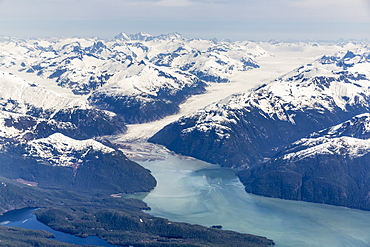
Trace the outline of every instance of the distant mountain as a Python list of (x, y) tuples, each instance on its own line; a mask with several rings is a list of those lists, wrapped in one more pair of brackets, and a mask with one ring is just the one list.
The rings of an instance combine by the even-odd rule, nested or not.
[[(180, 223), (175, 223), (138, 212), (150, 208), (139, 200), (119, 198), (120, 193), (150, 192), (157, 184), (150, 171), (130, 160), (114, 145), (101, 136), (126, 132), (126, 124), (153, 121), (178, 112), (180, 104), (193, 95), (204, 93), (210, 83), (230, 83), (236, 75), (260, 67), (253, 59), (266, 53), (256, 44), (247, 43), (185, 39), (177, 33), (154, 36), (143, 33), (131, 35), (122, 33), (111, 40), (76, 38), (21, 39), (0, 37), (0, 188), (1, 212), (24, 207), (44, 208), (37, 218), (57, 230), (84, 237), (91, 235), (105, 238), (111, 243), (127, 245), (142, 244), (144, 240), (155, 245), (217, 245), (228, 246), (230, 242), (255, 246), (270, 246), (275, 243), (265, 238)], [(35, 245), (50, 242), (36, 237), (38, 232), (20, 231), (9, 239), (32, 240)], [(75, 215), (73, 219), (65, 215)], [(30, 238), (27, 234), (36, 234)]]
[(152, 137), (148, 141), (161, 144), (176, 152), (227, 167), (245, 168), (252, 167), (266, 159), (272, 157), (286, 145), (313, 132), (342, 122), (358, 114), (368, 112), (370, 108), (370, 91), (368, 86), (370, 78), (370, 51), (364, 47), (353, 51), (343, 52), (330, 56), (324, 56), (311, 63), (296, 69), (268, 84), (249, 92), (231, 96), (168, 125)]
[[(175, 113), (179, 110), (178, 105), (187, 99), (190, 95), (204, 93), (209, 82), (229, 82), (233, 74), (260, 67), (252, 58), (265, 54), (264, 50), (256, 45), (252, 46), (248, 43), (244, 43), (186, 39), (177, 33), (154, 36), (145, 33), (131, 34), (122, 33), (109, 41), (94, 39), (77, 38), (24, 40), (12, 38), (1, 40), (0, 57), (0, 68), (3, 72), (3, 77), (17, 77), (18, 83), (28, 84), (19, 89), (27, 91), (27, 100), (46, 106), (62, 98), (59, 93), (51, 95), (50, 91), (55, 92), (62, 90), (68, 99), (73, 99), (68, 103), (78, 107), (91, 108), (111, 111), (119, 115), (125, 123), (140, 123), (156, 120)], [(34, 96), (36, 92), (43, 93), (46, 98), (50, 98), (51, 102), (38, 102)], [(23, 82), (21, 78), (26, 77), (40, 78)], [(40, 84), (32, 81), (48, 81)], [(8, 76), (9, 72), (17, 74)], [(66, 104), (66, 97), (62, 100)]]
[(53, 89), (53, 85), (37, 83), (27, 80), (8, 72), (0, 72), (0, 110), (6, 119), (8, 125), (18, 123), (14, 126), (16, 129), (23, 128), (26, 124), (28, 129), (33, 129), (33, 133), (40, 137), (45, 137), (56, 132), (60, 132), (72, 137), (79, 139), (102, 135), (109, 135), (124, 132), (126, 127), (122, 119), (114, 113), (97, 109), (89, 105), (85, 100), (78, 97), (72, 97), (67, 94), (59, 93), (58, 90)]
[(149, 34), (142, 32), (141, 32), (134, 34), (128, 34), (121, 32), (123, 33), (121, 33), (114, 37), (114, 39), (126, 41), (144, 41), (163, 40), (170, 40), (181, 39), (185, 40), (182, 36), (181, 34), (174, 32), (176, 33), (162, 34), (157, 36), (153, 36)]
[(92, 138), (126, 132), (126, 123), (139, 123), (153, 121), (175, 113), (179, 110), (179, 105), (192, 95), (204, 93), (209, 83), (228, 82), (235, 74), (259, 67), (254, 58), (265, 54), (264, 50), (255, 44), (248, 43), (184, 39), (179, 33), (154, 36), (144, 33), (130, 35), (122, 33), (111, 40), (106, 40), (83, 38), (62, 38), (28, 39), (4, 38), (0, 39), (0, 157), (1, 169), (0, 176), (45, 188), (53, 188), (95, 193), (111, 193), (149, 191), (155, 186), (155, 181), (148, 171), (126, 158), (124, 154), (112, 146), (99, 143)]
[(272, 159), (258, 166), (242, 172), (238, 174), (247, 191), (252, 193), (266, 196), (330, 204), (355, 208), (370, 210), (370, 125), (370, 114), (366, 113), (355, 117), (348, 121), (312, 134), (308, 137), (298, 140), (283, 150)]

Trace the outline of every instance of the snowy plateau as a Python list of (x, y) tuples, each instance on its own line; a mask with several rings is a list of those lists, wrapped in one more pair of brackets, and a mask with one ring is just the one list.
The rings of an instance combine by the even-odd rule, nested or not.
[(164, 152), (171, 151), (225, 167), (239, 169), (238, 176), (248, 192), (266, 196), (331, 204), (370, 210), (370, 152), (370, 86), (370, 43), (361, 41), (315, 42), (266, 42), (188, 39), (176, 33), (153, 36), (145, 33), (131, 34), (122, 33), (110, 40), (95, 38), (45, 38), (23, 39), (0, 36), (0, 160), (3, 165), (1, 176), (14, 181), (23, 181), (44, 189), (63, 189), (107, 195), (125, 193), (150, 192), (157, 184), (151, 172), (129, 159), (152, 159), (151, 151), (157, 148)]

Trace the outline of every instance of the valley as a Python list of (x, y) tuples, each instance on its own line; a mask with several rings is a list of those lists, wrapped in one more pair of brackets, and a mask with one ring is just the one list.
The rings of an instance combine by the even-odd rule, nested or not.
[(239, 73), (235, 75), (230, 79), (231, 83), (221, 84), (210, 84), (204, 94), (193, 96), (180, 105), (180, 109), (179, 113), (161, 119), (150, 123), (138, 124), (132, 124), (128, 125), (128, 130), (122, 135), (117, 137), (119, 141), (145, 141), (156, 133), (165, 126), (177, 120), (181, 117), (191, 114), (211, 104), (221, 100), (230, 95), (248, 91), (261, 85), (265, 84), (290, 71), (314, 60), (325, 54), (329, 54), (352, 48), (355, 45), (349, 44), (342, 46), (335, 44), (324, 44), (317, 46), (310, 44), (292, 44), (288, 43), (277, 46), (268, 43), (258, 44), (266, 53), (261, 56), (255, 58), (256, 62), (260, 64), (260, 68)]
[[(370, 108), (370, 95), (367, 84), (370, 79), (370, 54), (367, 42), (251, 42), (187, 39), (177, 33), (155, 36), (143, 33), (132, 35), (121, 33), (109, 41), (96, 38), (26, 39), (3, 37), (0, 42), (0, 156), (1, 173), (0, 212), (37, 206), (37, 220), (56, 230), (82, 237), (97, 236), (114, 245), (129, 246), (228, 246), (232, 243), (239, 246), (368, 246), (370, 241), (362, 229), (368, 229), (369, 212), (331, 206), (308, 203), (313, 202), (369, 210), (369, 168), (367, 162), (368, 121), (366, 115)], [(31, 234), (31, 241), (49, 242), (50, 235), (44, 232), (28, 232), (24, 230), (16, 233), (24, 236)], [(245, 193), (244, 185), (247, 192), (263, 196), (276, 197), (272, 199)], [(342, 229), (334, 228), (332, 224), (343, 224)], [(309, 241), (319, 231), (321, 236)], [(275, 198), (303, 201), (294, 202)]]

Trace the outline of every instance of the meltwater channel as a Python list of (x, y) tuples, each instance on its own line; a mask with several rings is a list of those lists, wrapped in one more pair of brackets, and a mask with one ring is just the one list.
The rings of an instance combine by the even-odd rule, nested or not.
[(173, 221), (192, 223), (207, 226), (222, 225), (224, 229), (264, 236), (274, 240), (277, 247), (361, 247), (370, 246), (370, 212), (320, 204), (293, 201), (262, 197), (246, 193), (243, 186), (233, 170), (225, 169), (194, 159), (175, 155), (167, 154), (164, 160), (138, 162), (143, 166), (151, 170), (158, 182), (157, 187), (143, 200), (153, 209), (147, 213), (157, 216), (167, 218)]

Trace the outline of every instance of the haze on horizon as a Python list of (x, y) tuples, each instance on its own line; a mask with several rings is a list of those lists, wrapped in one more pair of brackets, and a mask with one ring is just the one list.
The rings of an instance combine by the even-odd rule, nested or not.
[(142, 31), (154, 35), (173, 32), (178, 32), (188, 38), (212, 38), (238, 40), (268, 40), (272, 39), (289, 40), (336, 40), (341, 38), (346, 39), (370, 39), (370, 0), (222, 0), (78, 0), (0, 0), (0, 34), (7, 36), (25, 37), (96, 36), (103, 38), (112, 38), (120, 32), (135, 33)]

